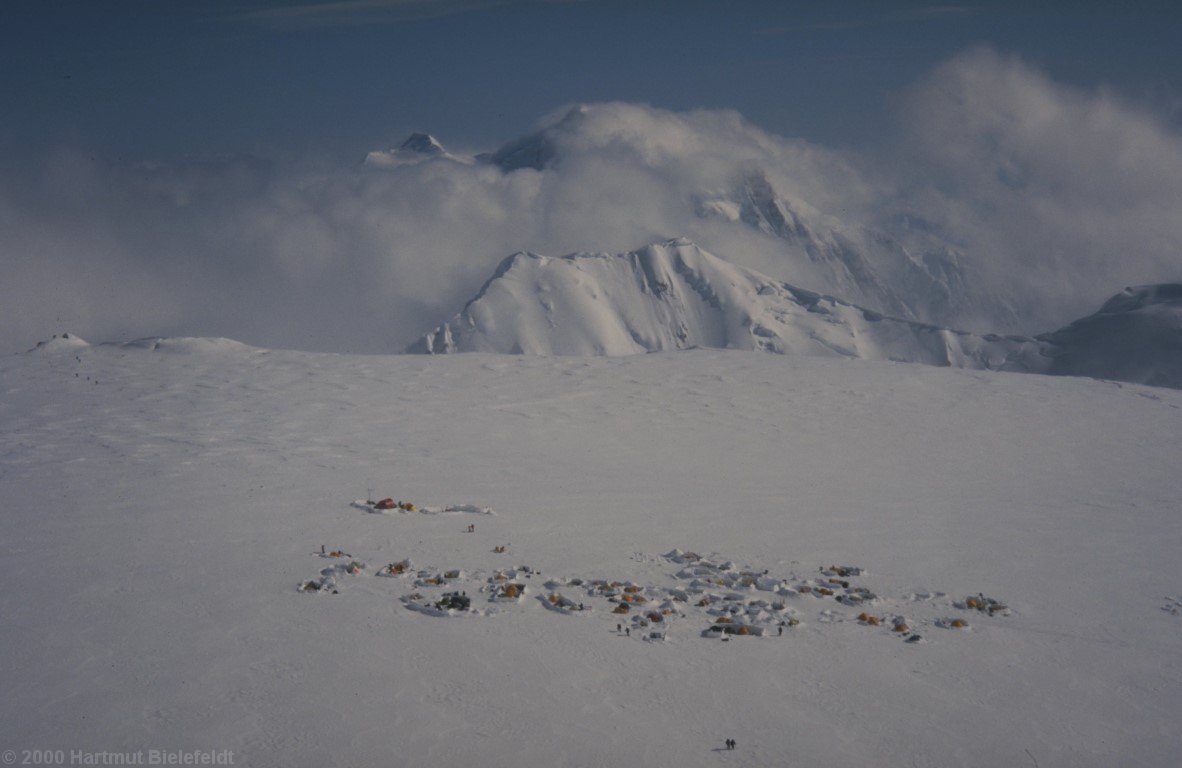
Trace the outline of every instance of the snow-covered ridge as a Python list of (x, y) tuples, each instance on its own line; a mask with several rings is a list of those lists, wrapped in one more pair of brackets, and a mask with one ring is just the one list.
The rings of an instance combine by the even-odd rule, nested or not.
[[(96, 345), (100, 347), (134, 351), (163, 352), (173, 354), (203, 354), (254, 353), (266, 351), (232, 339), (217, 337), (147, 337), (124, 342), (106, 342)], [(36, 344), (28, 353), (38, 353), (64, 351), (74, 351), (94, 346), (76, 335), (67, 332), (53, 336)]]
[(890, 317), (836, 298), (780, 282), (712, 255), (687, 240), (678, 238), (624, 254), (578, 253), (556, 258), (521, 252), (504, 260), (476, 297), (457, 315), (425, 336), (407, 351), (433, 354), (469, 351), (543, 355), (623, 355), (701, 347), (920, 363), (954, 367), (1084, 376), (1182, 388), (1182, 284), (1132, 287), (1107, 302), (1100, 311), (1062, 329), (1035, 337), (971, 333)]
[(122, 349), (172, 353), (173, 354), (212, 353), (248, 353), (265, 351), (232, 339), (217, 337), (147, 337), (113, 345)]
[(1127, 288), (1107, 301), (1098, 312), (1078, 320), (1059, 330), (1038, 337), (1047, 347), (1052, 361), (1048, 373), (1089, 376), (1182, 389), (1182, 284), (1161, 284)]
[[(868, 307), (902, 318), (947, 324), (966, 313), (973, 315), (983, 310), (1012, 322), (1013, 310), (995, 297), (982, 295), (967, 281), (960, 250), (917, 216), (898, 217), (872, 223), (852, 220), (815, 207), (796, 179), (786, 179), (775, 158), (756, 154), (744, 160), (735, 159), (726, 180), (697, 178), (695, 183), (707, 185), (679, 190), (693, 205), (692, 214), (701, 219), (720, 221), (756, 230), (778, 242), (770, 247), (786, 261), (808, 266), (826, 290)], [(495, 152), (476, 157), (508, 173), (524, 169), (561, 171), (562, 162), (607, 150), (634, 154), (639, 163), (662, 168), (683, 167), (692, 156), (683, 144), (662, 138), (664, 131), (674, 136), (687, 130), (674, 115), (664, 117), (670, 125), (644, 123), (645, 129), (637, 129), (635, 109), (619, 104), (580, 104), (538, 131), (509, 142)]]
[[(532, 355), (615, 356), (703, 347), (916, 363), (962, 368), (1082, 376), (1182, 389), (1182, 283), (1129, 287), (1105, 303), (1100, 310), (1061, 329), (1034, 337), (971, 333), (890, 317), (842, 300), (780, 282), (716, 257), (685, 239), (675, 239), (624, 254), (578, 253), (556, 258), (521, 252), (506, 258), (474, 299), (463, 310), (408, 349), (411, 353), (485, 352)], [(153, 337), (98, 345), (122, 350), (207, 355), (245, 355), (266, 351), (226, 338)], [(38, 343), (29, 353), (73, 352), (92, 346), (75, 334), (63, 333)]]
[(60, 334), (55, 334), (50, 338), (39, 342), (27, 352), (41, 352), (70, 351), (91, 346), (87, 342), (75, 334), (64, 332)]
[[(974, 284), (958, 247), (917, 216), (868, 218), (844, 209), (834, 211), (816, 185), (815, 172), (769, 149), (768, 138), (740, 123), (702, 127), (679, 115), (613, 103), (580, 105), (552, 118), (537, 130), (509, 142), (494, 151), (466, 158), (451, 154), (429, 134), (412, 134), (398, 149), (369, 152), (365, 164), (386, 169), (438, 160), (492, 166), (504, 174), (543, 172), (563, 179), (588, 166), (608, 170), (614, 163), (647, 168), (669, 179), (667, 203), (680, 220), (672, 230), (662, 222), (651, 222), (656, 230), (692, 233), (700, 242), (719, 244), (731, 237), (750, 237), (753, 229), (764, 240), (761, 257), (765, 264), (779, 262), (788, 278), (891, 316), (945, 325), (963, 325), (962, 318), (999, 317), (1003, 327), (1015, 326), (1014, 312), (1007, 302)], [(701, 154), (715, 158), (706, 171), (701, 163)], [(624, 183), (625, 167), (613, 174)]]
[(686, 239), (675, 239), (624, 254), (578, 253), (555, 259), (522, 252), (505, 259), (477, 296), (455, 317), (426, 336), (409, 351), (435, 353), (474, 351), (546, 355), (622, 355), (700, 347), (914, 362), (969, 368), (1040, 370), (1045, 366), (1038, 341), (1022, 337), (980, 336), (886, 316), (840, 300), (777, 281), (714, 256)]

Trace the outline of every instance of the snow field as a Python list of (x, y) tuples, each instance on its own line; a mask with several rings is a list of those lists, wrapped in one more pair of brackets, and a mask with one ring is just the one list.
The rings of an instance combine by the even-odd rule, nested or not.
[[(8, 587), (0, 593), (4, 742), (16, 749), (233, 749), (239, 765), (715, 765), (1021, 765), (1173, 765), (1177, 751), (1176, 713), (1182, 708), (1182, 627), (1163, 596), (1180, 594), (1182, 393), (1086, 380), (716, 351), (589, 359), (358, 357), (277, 352), (208, 343), (180, 349), (89, 347), (0, 359), (0, 539)], [(664, 643), (617, 636), (610, 602), (571, 589), (575, 577), (684, 590), (692, 583), (663, 554), (675, 546), (785, 582), (834, 582), (816, 568), (855, 563), (865, 574), (840, 578), (879, 596), (868, 605), (716, 585), (718, 594), (783, 601), (801, 620), (781, 636), (702, 638), (709, 612), (677, 620)], [(459, 569), (472, 584), (523, 564), (536, 572), (521, 603), (492, 604), (460, 585), (487, 616), (445, 621), (405, 607), (419, 572)], [(396, 489), (405, 499), (468, 499), (499, 514), (369, 515), (344, 503), (370, 487)], [(347, 559), (318, 557), (322, 544), (366, 565), (359, 575), (333, 573), (340, 594), (302, 595), (295, 587)], [(562, 595), (595, 609), (576, 620), (541, 606), (553, 579)], [(1005, 602), (1009, 617), (966, 608), (977, 593)], [(889, 629), (900, 615), (929, 642), (910, 646)], [(381, 567), (406, 559), (414, 574), (378, 578)], [(966, 618), (969, 632), (944, 630), (937, 621)], [(715, 752), (729, 736), (739, 742), (735, 752)], [(441, 596), (456, 584), (428, 586)]]

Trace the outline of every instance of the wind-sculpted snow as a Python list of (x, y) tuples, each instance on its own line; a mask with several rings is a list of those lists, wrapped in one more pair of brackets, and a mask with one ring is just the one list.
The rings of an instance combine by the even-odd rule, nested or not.
[(507, 259), (478, 295), (459, 315), (427, 336), (413, 351), (436, 353), (472, 351), (549, 355), (620, 355), (703, 347), (911, 362), (971, 368), (1038, 370), (1043, 365), (1038, 344), (1033, 339), (980, 336), (892, 318), (848, 303), (782, 283), (709, 254), (687, 240), (672, 240), (622, 255), (576, 253), (559, 259), (521, 253)]

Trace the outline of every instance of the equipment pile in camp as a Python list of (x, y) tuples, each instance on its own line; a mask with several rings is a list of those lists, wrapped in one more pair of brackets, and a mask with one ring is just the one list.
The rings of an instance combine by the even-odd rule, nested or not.
[[(531, 604), (568, 616), (599, 616), (629, 638), (664, 641), (671, 629), (687, 624), (690, 636), (728, 640), (734, 637), (779, 637), (808, 621), (812, 601), (822, 601), (814, 618), (817, 627), (848, 622), (912, 644), (927, 642), (920, 627), (970, 630), (968, 619), (943, 615), (947, 608), (973, 611), (985, 618), (1011, 615), (1008, 605), (980, 593), (955, 601), (942, 592), (913, 592), (900, 597), (886, 597), (863, 582), (868, 573), (859, 566), (829, 564), (808, 575), (770, 573), (768, 569), (739, 565), (723, 557), (673, 550), (663, 555), (636, 555), (646, 562), (665, 566), (658, 582), (596, 576), (550, 577), (542, 584), (541, 572), (529, 566), (464, 568), (460, 562), (443, 567), (418, 566), (408, 556), (370, 571), (364, 563), (342, 549), (321, 549), (317, 556), (340, 561), (320, 571), (320, 578), (299, 583), (299, 593), (342, 594), (354, 580), (370, 574), (389, 579), (405, 579), (410, 591), (396, 597), (408, 610), (439, 617), (486, 616), (528, 610)], [(470, 505), (442, 507), (424, 506), (388, 499), (352, 503), (376, 514), (387, 510), (422, 514), (463, 513), (494, 514), (491, 509)], [(480, 543), (472, 552), (504, 554), (508, 545)], [(911, 617), (900, 612), (905, 604)], [(1174, 601), (1165, 610), (1179, 607)], [(526, 604), (526, 595), (536, 598)]]
[(972, 596), (966, 598), (963, 602), (955, 603), (956, 608), (971, 610), (976, 610), (980, 612), (984, 612), (991, 616), (998, 615), (1004, 616), (1009, 615), (1009, 610), (1007, 606), (992, 598), (986, 597), (979, 593), (976, 597)]
[(415, 513), (427, 515), (448, 514), (462, 514), (495, 515), (495, 511), (490, 508), (469, 504), (448, 505), (440, 506), (423, 506), (407, 501), (397, 501), (390, 497), (379, 500), (354, 500), (351, 506), (371, 513), (382, 514), (389, 512), (404, 513)]

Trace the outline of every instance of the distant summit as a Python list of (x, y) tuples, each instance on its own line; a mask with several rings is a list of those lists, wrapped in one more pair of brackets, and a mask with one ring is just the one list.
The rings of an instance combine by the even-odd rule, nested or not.
[[(610, 250), (622, 250), (652, 233), (686, 234), (710, 248), (775, 277), (881, 315), (932, 327), (971, 329), (979, 338), (991, 331), (1029, 336), (1091, 311), (1078, 297), (1095, 295), (1096, 281), (1119, 280), (1067, 269), (1069, 248), (1049, 247), (1014, 261), (1029, 245), (1002, 253), (1012, 234), (967, 211), (964, 221), (934, 195), (918, 197), (864, 173), (850, 158), (801, 141), (775, 138), (728, 111), (673, 112), (633, 104), (610, 102), (574, 106), (551, 114), (531, 131), (485, 154), (456, 156), (428, 133), (414, 133), (395, 149), (372, 152), (365, 162), (378, 168), (418, 167), (469, 176), (474, 186), (440, 186), (434, 204), (450, 211), (453, 193), (456, 210), (480, 204), (475, 197), (449, 190), (474, 189), (508, 213), (490, 228), (489, 245), (471, 258), (489, 259), (522, 245), (579, 242), (591, 226), (613, 233)], [(1142, 279), (1178, 279), (1163, 268)], [(1074, 358), (1063, 355), (1058, 364), (1076, 371)], [(1022, 279), (1024, 265), (1044, 277)], [(516, 196), (523, 188), (534, 191), (527, 197)], [(498, 172), (509, 183), (497, 185)]]
[(665, 125), (625, 104), (576, 105), (538, 130), (503, 145), (493, 153), (476, 157), (508, 174), (525, 169), (560, 173), (566, 161), (600, 157), (603, 153), (635, 160), (638, 166), (673, 171), (672, 177), (687, 185), (674, 191), (684, 214), (714, 224), (757, 231), (767, 238), (769, 249), (808, 273), (821, 288), (879, 312), (912, 320), (951, 325), (960, 317), (995, 316), (1008, 326), (1016, 323), (1013, 310), (997, 297), (972, 291), (957, 247), (943, 239), (918, 217), (881, 222), (871, 226), (816, 208), (806, 192), (776, 172), (776, 160), (739, 141), (726, 147), (699, 145), (701, 151), (726, 157), (731, 169), (708, 181), (696, 175), (699, 164), (693, 143), (700, 138), (670, 115)]
[(443, 146), (439, 141), (429, 134), (423, 133), (413, 133), (399, 146), (399, 150), (424, 154), (429, 155), (441, 155), (447, 153)]
[(443, 144), (430, 134), (417, 132), (412, 134), (395, 149), (371, 151), (366, 156), (364, 164), (371, 167), (388, 168), (415, 164), (434, 159), (446, 159), (459, 162), (470, 163), (472, 159), (459, 157), (447, 151)]
[(510, 172), (524, 168), (542, 170), (555, 160), (559, 152), (559, 145), (565, 137), (574, 136), (583, 125), (590, 108), (586, 106), (579, 106), (570, 110), (557, 122), (536, 132), (507, 143), (490, 155), (483, 156), (482, 159), (495, 165), (505, 172)]

